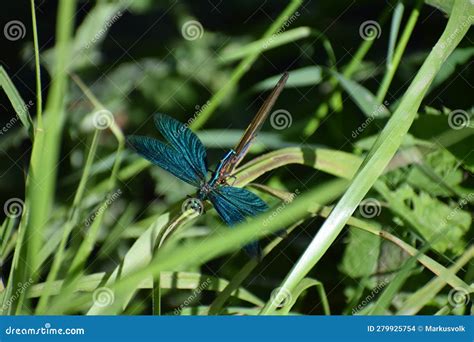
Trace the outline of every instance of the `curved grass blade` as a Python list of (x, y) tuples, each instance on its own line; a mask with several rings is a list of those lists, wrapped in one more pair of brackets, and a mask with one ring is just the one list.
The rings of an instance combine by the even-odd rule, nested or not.
[(29, 135), (30, 139), (34, 139), (34, 131), (33, 122), (28, 111), (28, 107), (20, 95), (14, 84), (8, 75), (4, 67), (0, 65), (0, 88), (3, 88), (13, 107), (18, 117), (23, 125), (26, 129)]

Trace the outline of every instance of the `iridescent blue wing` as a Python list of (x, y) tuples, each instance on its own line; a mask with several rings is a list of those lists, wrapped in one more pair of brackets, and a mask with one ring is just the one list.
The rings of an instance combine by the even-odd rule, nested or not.
[[(211, 191), (208, 196), (209, 200), (211, 201), (219, 215), (227, 225), (233, 226), (245, 220), (246, 217), (256, 215), (266, 211), (268, 208), (267, 204), (256, 195), (246, 189), (228, 186), (222, 186)], [(258, 242), (253, 242), (245, 246), (245, 250), (252, 256), (259, 256), (260, 250)]]
[(195, 172), (193, 166), (184, 159), (179, 151), (171, 146), (160, 141), (159, 140), (143, 136), (129, 136), (127, 139), (127, 143), (139, 154), (151, 162), (159, 166), (184, 181), (194, 186), (199, 187), (204, 178), (199, 174)]
[(154, 114), (154, 121), (157, 128), (174, 149), (176, 149), (181, 155), (180, 157), (186, 161), (188, 165), (192, 168), (192, 172), (197, 175), (201, 179), (205, 179), (207, 174), (206, 154), (206, 150), (204, 146), (197, 136), (185, 125), (178, 121), (164, 114)]

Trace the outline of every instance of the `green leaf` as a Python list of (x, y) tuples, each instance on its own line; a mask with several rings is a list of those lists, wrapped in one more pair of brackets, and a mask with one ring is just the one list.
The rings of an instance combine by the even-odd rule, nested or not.
[(339, 73), (333, 72), (334, 75), (338, 80), (340, 84), (344, 89), (350, 95), (352, 99), (366, 116), (373, 119), (380, 118), (388, 117), (390, 114), (389, 110), (382, 104), (379, 103), (374, 95), (367, 89), (356, 82), (345, 77)]
[(414, 226), (419, 234), (438, 252), (443, 253), (449, 250), (457, 254), (463, 250), (465, 243), (463, 236), (468, 230), (471, 224), (471, 216), (460, 207), (451, 207), (430, 196), (424, 192), (416, 193), (409, 185), (404, 185), (395, 191), (391, 192), (379, 182), (376, 187), (389, 203), (390, 207), (396, 214)]
[[(376, 272), (380, 250), (381, 241), (379, 237), (362, 230), (349, 230), (349, 241), (345, 248), (340, 270), (352, 278), (359, 278), (372, 275)], [(365, 251), (362, 254), (361, 251)]]
[(436, 182), (424, 172), (422, 168), (412, 168), (409, 173), (406, 182), (416, 189), (424, 190), (433, 196), (449, 196), (453, 194), (445, 186), (452, 188), (460, 184), (463, 179), (463, 172), (459, 168), (459, 164), (455, 157), (446, 150), (442, 149), (433, 152), (426, 155), (424, 163), (443, 183)]

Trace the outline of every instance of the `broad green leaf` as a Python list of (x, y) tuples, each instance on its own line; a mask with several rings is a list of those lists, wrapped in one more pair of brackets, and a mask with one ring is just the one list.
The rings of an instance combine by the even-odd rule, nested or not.
[[(352, 278), (358, 278), (372, 275), (377, 271), (377, 267), (380, 250), (381, 241), (379, 237), (378, 237), (365, 231), (355, 229), (357, 230), (350, 230), (348, 237), (349, 241), (345, 247), (342, 262), (340, 266), (343, 272)], [(361, 251), (365, 251), (362, 254)]]

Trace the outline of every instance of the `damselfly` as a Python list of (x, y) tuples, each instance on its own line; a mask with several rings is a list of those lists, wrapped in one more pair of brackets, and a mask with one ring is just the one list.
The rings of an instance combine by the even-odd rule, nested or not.
[[(209, 200), (225, 223), (231, 226), (243, 221), (246, 217), (253, 216), (268, 210), (267, 204), (256, 195), (245, 189), (227, 185), (227, 180), (231, 173), (244, 157), (283, 88), (288, 77), (288, 73), (285, 73), (264, 103), (251, 123), (247, 128), (242, 138), (235, 149), (229, 151), (219, 163), (208, 181), (207, 178), (207, 168), (206, 150), (199, 138), (185, 125), (167, 115), (161, 114), (154, 115), (154, 123), (165, 139), (167, 143), (146, 136), (129, 136), (126, 141), (138, 154), (184, 181), (194, 186), (198, 189), (196, 196), (200, 201)], [(258, 256), (260, 250), (257, 242), (253, 242), (244, 248), (253, 256)]]

